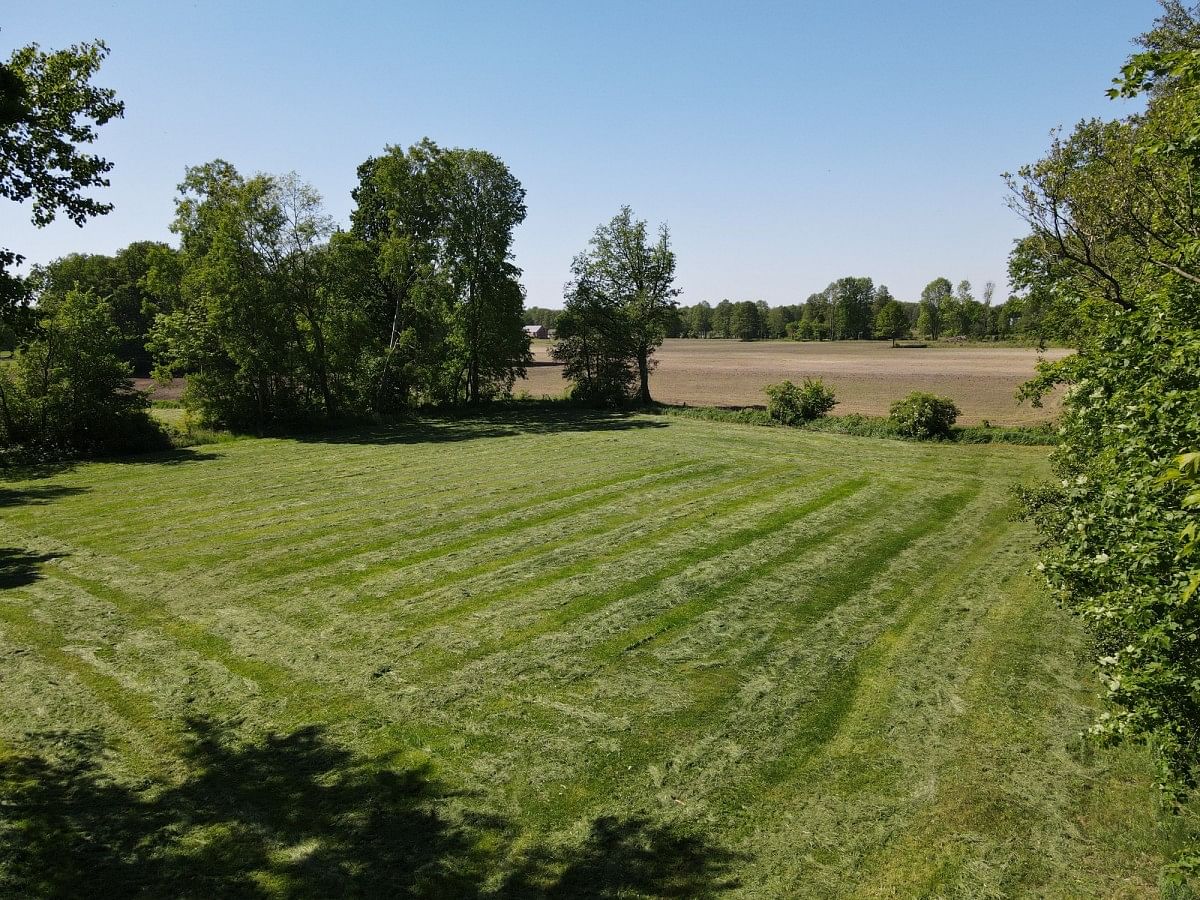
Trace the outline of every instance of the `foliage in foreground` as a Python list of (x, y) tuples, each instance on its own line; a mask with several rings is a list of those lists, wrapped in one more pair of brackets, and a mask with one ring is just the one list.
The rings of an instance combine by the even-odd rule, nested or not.
[[(101, 40), (47, 52), (33, 44), (16, 49), (0, 70), (0, 197), (21, 203), (32, 200), (32, 222), (40, 227), (51, 223), (60, 212), (77, 225), (82, 225), (87, 219), (111, 211), (111, 206), (86, 194), (92, 188), (107, 186), (112, 163), (98, 155), (81, 152), (80, 145), (92, 144), (98, 136), (95, 129), (124, 114), (124, 106), (112, 89), (97, 87), (90, 82), (109, 50)], [(0, 324), (13, 318), (19, 302), (25, 299), (22, 285), (12, 270), (24, 257), (10, 248), (0, 248)]]
[(836, 398), (833, 391), (820, 379), (806, 378), (800, 387), (789, 380), (767, 386), (764, 390), (768, 398), (767, 411), (771, 418), (785, 425), (792, 425), (817, 419), (827, 414), (836, 404)]
[(1200, 446), (1200, 334), (1190, 325), (1200, 313), (1196, 292), (1176, 290), (1143, 302), (1136, 310), (1116, 315), (1101, 337), (1062, 362), (1046, 366), (1028, 390), (1034, 394), (1060, 382), (1071, 385), (1061, 421), (1062, 444), (1053, 458), (1058, 483), (1025, 493), (1026, 507), (1046, 539), (1040, 567), (1062, 602), (1083, 617), (1097, 637), (1099, 674), (1114, 708), (1097, 722), (1093, 732), (1109, 741), (1137, 735), (1151, 735), (1162, 762), (1163, 785), (1193, 788), (1200, 770), (1200, 605), (1183, 559), (1187, 528), (1195, 529), (1186, 509), (1188, 467), (1168, 478), (1170, 463), (1183, 448)]
[[(1026, 510), (1044, 535), (1042, 570), (1059, 599), (1091, 627), (1097, 649), (1096, 666), (1111, 706), (1092, 729), (1104, 741), (1149, 740), (1158, 755), (1162, 788), (1179, 799), (1200, 781), (1200, 600), (1194, 587), (1194, 495), (1189, 488), (1200, 437), (1200, 212), (1193, 190), (1200, 164), (1200, 15), (1171, 0), (1156, 28), (1139, 40), (1145, 51), (1132, 57), (1112, 95), (1149, 96), (1146, 112), (1113, 122), (1083, 121), (1068, 138), (1055, 138), (1048, 155), (1013, 178), (1014, 202), (1033, 230), (1016, 253), (1042, 292), (1091, 308), (1092, 326), (1077, 355), (1041, 368), (1026, 394), (1036, 399), (1056, 384), (1070, 385), (1062, 417), (1062, 443), (1053, 458), (1058, 482), (1025, 493)], [(1195, 867), (1200, 861), (1195, 854), (1180, 865)]]

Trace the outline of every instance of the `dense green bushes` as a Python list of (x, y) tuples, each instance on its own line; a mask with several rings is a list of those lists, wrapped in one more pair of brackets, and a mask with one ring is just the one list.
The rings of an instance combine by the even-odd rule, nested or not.
[(789, 380), (767, 386), (764, 390), (768, 398), (767, 411), (771, 418), (785, 425), (792, 425), (817, 419), (827, 414), (836, 404), (836, 399), (832, 390), (819, 379), (806, 378), (800, 387)]
[[(1044, 294), (1090, 306), (1090, 323), (1077, 354), (1041, 369), (1026, 391), (1035, 399), (1054, 386), (1066, 385), (1060, 445), (1053, 457), (1056, 482), (1024, 492), (1025, 509), (1042, 534), (1040, 568), (1059, 601), (1083, 620), (1094, 635), (1096, 669), (1110, 705), (1091, 730), (1104, 741), (1147, 740), (1158, 755), (1163, 789), (1180, 799), (1200, 783), (1200, 598), (1194, 586), (1195, 497), (1191, 454), (1200, 451), (1200, 217), (1195, 190), (1200, 161), (1200, 13), (1172, 1), (1155, 28), (1138, 41), (1145, 50), (1127, 63), (1111, 94), (1148, 98), (1145, 111), (1116, 121), (1082, 121), (1068, 137), (1055, 137), (1046, 156), (1012, 178), (1013, 204), (1032, 228), (1013, 260), (1028, 268), (1031, 280)], [(1200, 850), (1193, 848), (1179, 866), (1200, 872)]]
[(1094, 727), (1094, 733), (1108, 740), (1150, 734), (1162, 763), (1164, 786), (1193, 788), (1200, 776), (1200, 662), (1200, 608), (1183, 555), (1188, 525), (1196, 526), (1186, 506), (1189, 494), (1186, 473), (1168, 478), (1173, 462), (1185, 449), (1200, 448), (1200, 334), (1192, 323), (1200, 321), (1200, 293), (1181, 287), (1143, 302), (1137, 310), (1114, 315), (1101, 334), (1071, 358), (1044, 368), (1030, 390), (1034, 395), (1060, 382), (1071, 385), (1062, 416), (1063, 443), (1052, 459), (1058, 481), (1024, 493), (1026, 509), (1044, 537), (1039, 566), (1061, 602), (1082, 617), (1096, 637), (1098, 673), (1114, 706)]
[(890, 408), (889, 419), (895, 426), (899, 434), (918, 439), (927, 439), (950, 438), (952, 428), (960, 411), (951, 399), (915, 390), (902, 400), (897, 402)]
[(43, 310), (32, 337), (13, 362), (0, 367), (0, 446), (40, 456), (89, 455), (164, 448), (169, 440), (147, 415), (148, 401), (145, 395), (132, 389), (129, 364), (120, 358), (123, 336), (115, 322), (111, 304), (87, 292), (72, 290)]
[[(762, 407), (732, 408), (655, 405), (651, 411), (668, 416), (741, 424), (779, 427), (794, 427), (804, 430), (861, 437), (880, 438), (899, 440), (918, 440), (903, 433), (890, 418), (850, 414), (835, 416), (825, 416), (790, 426), (783, 426)], [(978, 425), (952, 428), (946, 440), (972, 444), (999, 443), (1035, 446), (1054, 446), (1058, 440), (1057, 429), (1050, 425), (1016, 426)]]

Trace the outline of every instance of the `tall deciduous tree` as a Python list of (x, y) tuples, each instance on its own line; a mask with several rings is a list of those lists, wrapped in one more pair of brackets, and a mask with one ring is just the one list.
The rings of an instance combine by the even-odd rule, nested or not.
[(498, 157), (480, 150), (452, 150), (446, 154), (447, 177), (442, 202), (443, 257), (455, 292), (458, 326), (465, 352), (465, 370), (468, 402), (476, 403), (498, 390), (509, 391), (516, 377), (523, 376), (529, 357), (528, 340), (523, 330), (523, 293), (518, 280), (520, 272), (512, 263), (513, 230), (525, 219), (524, 189)]
[(922, 291), (917, 324), (917, 330), (922, 334), (934, 340), (938, 339), (944, 327), (944, 309), (953, 298), (953, 288), (948, 278), (940, 277), (930, 282)]
[(293, 175), (243, 177), (227, 162), (218, 160), (188, 170), (180, 189), (174, 230), (180, 235), (184, 266), (179, 306), (157, 319), (152, 340), (164, 371), (189, 374), (188, 396), (209, 420), (233, 426), (253, 425), (258, 431), (275, 422), (338, 416), (341, 407), (331, 357), (330, 329), (337, 327), (339, 294), (328, 285), (325, 243), (333, 228), (316, 192)]
[(875, 319), (875, 332), (879, 337), (890, 338), (894, 348), (897, 339), (906, 336), (909, 327), (907, 315), (903, 306), (895, 300), (889, 300), (879, 311)]
[(386, 412), (405, 407), (424, 396), (440, 399), (445, 396), (441, 376), (448, 340), (453, 290), (438, 259), (442, 205), (439, 200), (446, 177), (442, 149), (427, 138), (407, 149), (390, 145), (381, 156), (369, 158), (358, 167), (358, 184), (352, 193), (356, 206), (352, 212), (350, 235), (339, 243), (342, 254), (359, 262), (361, 296), (380, 351), (368, 364), (372, 408)]
[(374, 364), (375, 406), (384, 410), (422, 399), (444, 402), (466, 399), (474, 402), (508, 390), (530, 359), (522, 324), (523, 293), (510, 255), (514, 229), (525, 217), (524, 189), (499, 158), (480, 150), (443, 149), (427, 139), (405, 150), (395, 146), (361, 164), (350, 235), (339, 241), (345, 251), (358, 253), (368, 266), (362, 283), (371, 321), (375, 323), (381, 350)]
[(586, 293), (604, 296), (606, 303), (620, 306), (627, 321), (638, 375), (637, 400), (642, 403), (652, 403), (648, 376), (654, 364), (653, 354), (663, 340), (668, 313), (674, 306), (679, 291), (674, 285), (675, 255), (670, 246), (670, 235), (666, 225), (661, 225), (656, 238), (651, 239), (646, 222), (634, 218), (631, 208), (625, 205), (611, 221), (597, 228), (586, 251), (578, 256), (573, 264), (574, 286), (586, 285)]

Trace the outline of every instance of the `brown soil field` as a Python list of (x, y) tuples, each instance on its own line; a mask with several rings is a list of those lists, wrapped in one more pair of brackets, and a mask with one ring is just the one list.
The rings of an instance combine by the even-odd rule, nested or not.
[[(951, 397), (961, 409), (960, 423), (1029, 424), (1051, 420), (1058, 412), (1058, 400), (1052, 396), (1041, 409), (1017, 403), (1014, 395), (1019, 385), (1033, 375), (1039, 352), (1033, 348), (938, 345), (922, 348), (892, 348), (888, 342), (852, 342), (818, 343), (780, 341), (762, 342), (668, 339), (657, 353), (658, 365), (650, 380), (654, 399), (667, 403), (714, 406), (748, 406), (764, 404), (763, 386), (787, 379), (798, 382), (806, 377), (820, 377), (834, 389), (839, 401), (834, 414), (886, 415), (891, 404), (911, 391), (920, 390)], [(561, 395), (567, 385), (549, 356), (550, 341), (534, 341), (535, 366), (514, 387), (514, 392), (527, 391), (535, 397)], [(1040, 355), (1048, 360), (1060, 359), (1072, 351), (1051, 348)]]
[(142, 377), (137, 377), (133, 379), (134, 386), (137, 390), (148, 391), (154, 400), (179, 400), (186, 386), (186, 380), (182, 378), (175, 378), (166, 384), (161, 384), (152, 378)]

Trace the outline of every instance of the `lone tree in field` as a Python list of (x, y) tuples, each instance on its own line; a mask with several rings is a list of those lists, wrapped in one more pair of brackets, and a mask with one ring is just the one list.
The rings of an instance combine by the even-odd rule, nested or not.
[(619, 309), (627, 333), (616, 343), (627, 345), (636, 366), (638, 403), (650, 403), (649, 375), (653, 365), (653, 355), (665, 336), (667, 323), (680, 290), (674, 287), (675, 256), (670, 247), (670, 235), (666, 224), (660, 226), (656, 240), (651, 241), (646, 222), (634, 219), (630, 206), (624, 206), (610, 222), (599, 227), (591, 239), (589, 249), (577, 256), (572, 265), (573, 280), (568, 286), (568, 308), (573, 297), (577, 305), (596, 305), (610, 311)]
[(892, 346), (896, 347), (896, 340), (907, 335), (909, 328), (907, 316), (903, 306), (897, 301), (891, 300), (884, 304), (877, 314), (874, 324), (875, 331), (878, 336), (892, 339)]

